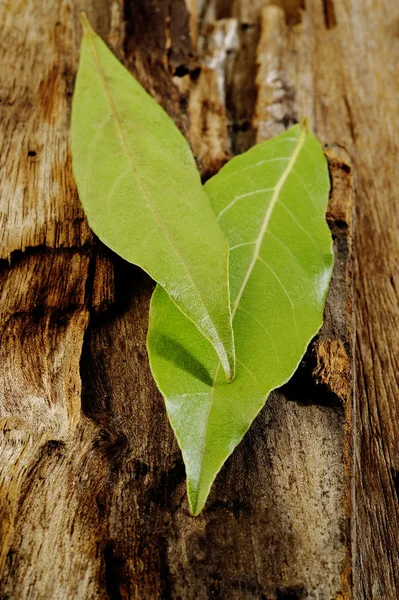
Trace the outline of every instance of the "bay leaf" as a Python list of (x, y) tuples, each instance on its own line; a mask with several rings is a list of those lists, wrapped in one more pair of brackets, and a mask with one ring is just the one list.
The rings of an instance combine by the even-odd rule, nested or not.
[(220, 362), (212, 347), (176, 309), (160, 286), (155, 289), (151, 302), (148, 347), (152, 373), (165, 399), (168, 415), (183, 454), (187, 477), (189, 504), (193, 514), (198, 514), (203, 508), (216, 475), (227, 458), (242, 439), (272, 390), (288, 381), (296, 369), (310, 341), (322, 324), (324, 304), (333, 264), (331, 235), (325, 217), (330, 185), (327, 162), (317, 138), (298, 124), (276, 138), (260, 144), (229, 162), (205, 186), (215, 213), (230, 244), (230, 279), (233, 326), (236, 343), (236, 377), (230, 384), (221, 375)]
[(72, 109), (71, 139), (74, 174), (81, 202), (91, 228), (106, 245), (129, 262), (137, 264), (165, 289), (177, 306), (210, 342), (216, 351), (229, 380), (234, 376), (234, 346), (229, 297), (228, 246), (202, 185), (193, 155), (187, 141), (167, 114), (115, 57), (83, 17), (84, 33)]

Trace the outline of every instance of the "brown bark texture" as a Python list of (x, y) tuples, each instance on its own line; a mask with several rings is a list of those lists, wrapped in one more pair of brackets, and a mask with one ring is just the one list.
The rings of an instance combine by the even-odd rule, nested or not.
[[(397, 190), (398, 138), (395, 125), (399, 94), (399, 4), (381, 0), (0, 0), (0, 357), (0, 573), (0, 597), (8, 600), (63, 599), (235, 599), (394, 600), (398, 597), (399, 483), (397, 353), (399, 254)], [(232, 156), (278, 133), (305, 116), (325, 147), (333, 186), (327, 216), (334, 238), (335, 265), (322, 328), (290, 383), (273, 393), (249, 433), (220, 472), (204, 511), (196, 519), (189, 515), (182, 459), (148, 366), (145, 341), (152, 281), (137, 268), (122, 261), (99, 243), (86, 224), (72, 175), (69, 142), (70, 109), (81, 38), (79, 14), (82, 9), (107, 44), (172, 117), (189, 140), (204, 179), (215, 173)], [(356, 237), (353, 244), (354, 205), (356, 209)]]

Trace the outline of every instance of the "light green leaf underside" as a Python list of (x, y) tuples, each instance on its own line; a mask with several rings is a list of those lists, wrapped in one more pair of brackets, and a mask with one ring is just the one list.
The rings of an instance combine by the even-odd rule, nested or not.
[(187, 141), (166, 113), (145, 91), (135, 79), (121, 64), (86, 22), (72, 109), (71, 136), (74, 174), (78, 187), (79, 195), (91, 228), (105, 244), (125, 259), (141, 267), (164, 288), (185, 316), (192, 321), (215, 348), (229, 379), (234, 374), (234, 349), (228, 285), (228, 246), (202, 185), (195, 161)]
[(165, 399), (169, 417), (182, 451), (187, 473), (189, 502), (193, 513), (198, 514), (203, 507), (215, 476), (229, 455), (241, 440), (272, 390), (288, 381), (297, 367), (309, 342), (321, 326), (325, 299), (333, 264), (331, 236), (325, 218), (329, 189), (329, 178), (326, 160), (317, 139), (299, 125), (270, 141), (260, 144), (230, 162), (204, 186), (230, 246), (230, 281), (233, 323), (236, 345), (236, 378), (229, 385), (222, 376), (219, 361), (213, 349), (184, 316), (176, 310), (163, 290), (157, 285), (151, 303), (148, 345), (152, 372)]

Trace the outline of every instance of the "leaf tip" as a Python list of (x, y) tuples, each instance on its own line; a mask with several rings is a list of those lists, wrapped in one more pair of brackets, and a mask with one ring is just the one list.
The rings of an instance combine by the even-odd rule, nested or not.
[(88, 20), (85, 12), (83, 11), (82, 11), (79, 16), (85, 34), (86, 33), (94, 33), (94, 32)]
[(188, 500), (190, 512), (193, 517), (197, 517), (203, 509), (206, 501), (207, 495), (203, 498), (200, 498), (200, 491), (198, 487), (193, 485), (189, 476), (187, 479), (187, 490)]
[(222, 366), (228, 383), (230, 383), (233, 381), (235, 373), (234, 365), (230, 362), (225, 362)]
[(203, 503), (202, 505), (198, 504), (198, 503), (195, 499), (193, 502), (189, 496), (189, 504), (190, 512), (193, 517), (198, 517), (201, 512), (203, 508)]
[(236, 368), (236, 364), (235, 349), (234, 338), (233, 336), (231, 347), (227, 349), (223, 348), (223, 350), (219, 355), (220, 361), (228, 383), (230, 383), (234, 380)]
[(230, 383), (234, 380), (235, 376), (236, 369), (235, 350), (234, 348), (233, 353), (229, 358), (228, 365), (225, 371), (227, 382)]
[(307, 117), (303, 117), (300, 122), (300, 126), (307, 134), (310, 130), (310, 125), (309, 118)]

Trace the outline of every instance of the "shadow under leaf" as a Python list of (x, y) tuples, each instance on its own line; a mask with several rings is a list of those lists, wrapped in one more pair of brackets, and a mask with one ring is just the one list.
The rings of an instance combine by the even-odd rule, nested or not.
[(197, 379), (209, 386), (213, 386), (213, 380), (205, 366), (180, 343), (168, 336), (161, 333), (157, 334), (156, 350), (157, 354), (168, 361), (174, 364), (179, 368), (187, 372)]

